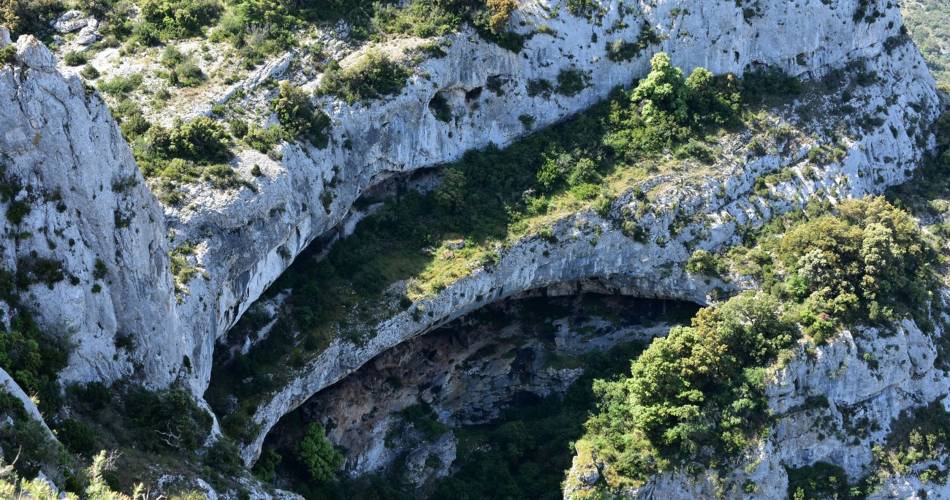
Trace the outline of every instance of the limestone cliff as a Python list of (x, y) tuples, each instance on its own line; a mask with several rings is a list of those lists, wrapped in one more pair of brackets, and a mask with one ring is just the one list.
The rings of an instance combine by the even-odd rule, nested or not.
[(119, 130), (104, 103), (77, 78), (65, 78), (57, 71), (55, 58), (40, 42), (26, 35), (15, 44), (15, 62), (0, 67), (0, 180), (10, 195), (3, 204), (5, 216), (0, 253), (0, 267), (19, 277), (20, 302), (37, 314), (42, 324), (70, 347), (69, 367), (62, 373), (63, 380), (114, 380), (135, 374), (152, 386), (166, 386), (178, 377), (184, 358), (192, 356), (190, 341), (183, 339), (168, 264), (165, 219), (160, 205), (148, 189)]
[[(845, 101), (873, 119), (860, 125), (857, 116), (830, 115), (853, 132), (841, 160), (813, 166), (806, 156), (810, 148), (830, 143), (820, 113), (797, 138), (763, 155), (751, 155), (747, 137), (736, 139), (716, 164), (716, 176), (659, 178), (638, 187), (657, 191), (652, 209), (642, 212), (632, 191), (614, 202), (608, 217), (584, 212), (556, 222), (552, 238), (526, 238), (503, 252), (495, 265), (482, 269), (375, 326), (365, 344), (336, 340), (324, 353), (295, 372), (289, 383), (264, 398), (253, 417), (259, 429), (241, 451), (245, 464), (254, 463), (267, 432), (284, 415), (384, 351), (491, 302), (536, 288), (593, 279), (626, 294), (704, 302), (715, 285), (682, 269), (693, 248), (717, 249), (734, 242), (740, 225), (757, 225), (816, 196), (832, 201), (874, 193), (906, 180), (933, 142), (926, 131), (938, 108), (933, 81), (903, 30), (898, 6), (883, 0), (760, 0), (755, 2), (662, 0), (633, 2), (603, 1), (589, 18), (575, 16), (560, 2), (520, 1), (510, 27), (529, 36), (523, 49), (515, 54), (466, 30), (439, 40), (444, 55), (421, 61), (401, 93), (380, 102), (350, 104), (327, 96), (314, 100), (333, 120), (331, 143), (324, 150), (304, 143), (282, 143), (280, 161), (252, 150), (240, 150), (231, 165), (255, 187), (222, 193), (202, 184), (188, 187), (183, 206), (164, 206), (150, 193), (118, 129), (101, 100), (75, 77), (63, 78), (52, 55), (30, 36), (17, 41), (14, 62), (0, 67), (0, 152), (5, 186), (15, 187), (3, 207), (8, 219), (0, 248), (1, 267), (33, 278), (21, 299), (73, 347), (63, 381), (116, 380), (132, 376), (157, 388), (181, 380), (199, 397), (208, 386), (215, 344), (308, 244), (342, 224), (361, 195), (387, 178), (453, 160), (469, 149), (508, 144), (528, 131), (557, 122), (603, 99), (612, 89), (645, 75), (651, 54), (663, 50), (683, 69), (704, 66), (719, 74), (773, 66), (810, 81), (859, 63), (877, 78), (854, 94), (831, 93), (818, 103), (821, 112)], [(266, 77), (287, 78), (311, 90), (319, 81), (290, 64), (301, 54), (291, 51), (213, 100), (264, 110), (274, 93)], [(197, 249), (191, 263), (202, 272), (187, 283), (187, 292), (176, 293), (168, 251), (183, 241)], [(584, 75), (585, 87), (577, 93), (532, 92), (530, 81), (556, 81), (565, 70)], [(648, 237), (638, 242), (617, 227), (639, 212)], [(756, 179), (782, 170), (793, 174), (763, 195), (756, 193)], [(623, 58), (610, 52), (613, 41), (643, 44)], [(452, 118), (444, 122), (431, 111), (432, 99), (445, 100)], [(401, 55), (415, 43), (401, 40), (380, 48)], [(675, 220), (688, 220), (684, 228), (670, 230)], [(261, 112), (262, 125), (273, 119)], [(263, 175), (248, 176), (255, 166)]]
[[(737, 141), (715, 165), (716, 175), (695, 177), (690, 174), (646, 181), (639, 190), (651, 193), (651, 208), (635, 222), (649, 232), (644, 242), (623, 233), (616, 222), (641, 212), (633, 188), (614, 202), (609, 219), (587, 211), (556, 222), (552, 238), (530, 237), (501, 252), (497, 263), (479, 270), (404, 311), (380, 322), (366, 341), (358, 345), (340, 338), (303, 369), (295, 370), (292, 380), (261, 403), (253, 419), (261, 425), (257, 438), (244, 449), (244, 460), (252, 463), (269, 428), (281, 417), (318, 391), (329, 386), (381, 352), (487, 304), (522, 292), (559, 283), (595, 279), (607, 283), (614, 291), (637, 296), (686, 300), (702, 304), (717, 284), (686, 273), (684, 267), (693, 248), (717, 249), (735, 242), (737, 228), (746, 225), (760, 225), (776, 214), (801, 206), (812, 197), (833, 200), (876, 193), (905, 180), (928, 149), (929, 133), (916, 137), (891, 132), (891, 126), (899, 131), (902, 123), (931, 122), (939, 108), (931, 80), (912, 45), (906, 44), (865, 61), (879, 78), (850, 103), (874, 109), (880, 125), (858, 133), (840, 162), (820, 166), (806, 160), (807, 152), (827, 139), (804, 138), (779, 145), (773, 153), (758, 157), (750, 152), (750, 137)], [(789, 181), (776, 184), (765, 197), (755, 193), (756, 178), (783, 171), (795, 172)], [(832, 110), (836, 105), (847, 104), (838, 93), (819, 98), (826, 115), (858, 127), (851, 117), (836, 115)], [(686, 227), (673, 231), (676, 219), (689, 221)], [(813, 128), (820, 129), (821, 118), (817, 118)]]
[[(880, 1), (759, 2), (748, 8), (733, 2), (642, 2), (633, 6), (605, 1), (591, 18), (577, 17), (564, 8), (542, 2), (519, 5), (512, 27), (530, 35), (523, 50), (517, 54), (492, 44), (467, 30), (442, 41), (445, 56), (423, 61), (401, 94), (379, 103), (350, 105), (325, 97), (320, 103), (334, 122), (331, 146), (323, 151), (306, 144), (285, 144), (280, 163), (252, 151), (241, 152), (235, 166), (240, 173), (258, 165), (266, 175), (254, 180), (257, 190), (223, 195), (200, 185), (191, 189), (185, 208), (158, 207), (145, 190), (114, 124), (96, 100), (81, 93), (78, 81), (57, 84), (60, 94), (29, 96), (34, 108), (5, 107), (2, 116), (23, 134), (6, 133), (4, 150), (19, 170), (37, 163), (36, 155), (68, 160), (55, 166), (83, 177), (69, 184), (78, 191), (84, 185), (84, 201), (69, 202), (72, 190), (61, 188), (69, 216), (85, 215), (76, 221), (96, 227), (76, 231), (87, 236), (89, 248), (75, 250), (67, 268), (80, 284), (59, 282), (49, 294), (34, 286), (35, 305), (66, 330), (78, 330), (76, 350), (66, 373), (67, 380), (116, 379), (133, 371), (125, 353), (114, 362), (115, 338), (131, 338), (131, 358), (142, 360), (144, 380), (159, 386), (183, 377), (197, 395), (207, 386), (214, 343), (309, 242), (339, 224), (363, 191), (388, 176), (455, 159), (464, 151), (491, 143), (506, 144), (526, 132), (519, 116), (532, 115), (536, 127), (550, 124), (603, 98), (611, 89), (644, 74), (651, 53), (663, 49), (684, 69), (702, 65), (716, 72), (736, 72), (771, 64), (796, 75), (815, 77), (858, 58), (874, 56), (901, 33), (900, 13), (895, 6)], [(187, 294), (176, 297), (167, 272), (165, 233), (171, 229), (177, 241), (196, 246), (195, 264), (206, 276), (189, 282)], [(10, 66), (5, 95), (23, 95), (31, 78), (55, 82), (54, 61), (33, 42), (23, 40), (27, 85), (10, 79), (17, 68)], [(576, 70), (588, 76), (588, 86), (575, 95), (537, 95), (527, 89), (530, 80), (556, 81), (561, 70)], [(248, 107), (272, 94), (262, 86), (264, 77), (258, 75), (238, 84)], [(645, 40), (645, 48), (626, 59), (608, 56), (608, 42)], [(264, 75), (301, 80), (290, 68), (295, 52), (264, 68)], [(453, 113), (450, 124), (437, 119), (427, 105), (437, 93), (446, 99)], [(45, 134), (26, 134), (24, 123), (44, 124), (54, 108), (62, 124)], [(111, 274), (98, 293), (91, 293), (96, 258), (102, 260)], [(67, 177), (51, 174), (35, 180), (38, 189), (53, 192)], [(923, 73), (919, 59), (906, 58), (903, 74)], [(78, 160), (99, 163), (99, 169), (66, 169), (63, 165), (76, 164)], [(36, 210), (26, 223), (46, 226)], [(232, 91), (219, 99), (238, 99)], [(92, 212), (81, 209), (93, 200)], [(78, 132), (100, 131), (87, 137)]]

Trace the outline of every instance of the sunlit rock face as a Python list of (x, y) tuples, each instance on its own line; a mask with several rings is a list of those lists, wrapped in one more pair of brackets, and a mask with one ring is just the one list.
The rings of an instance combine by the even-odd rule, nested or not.
[[(534, 130), (582, 110), (646, 73), (652, 53), (663, 50), (685, 71), (701, 65), (721, 74), (772, 65), (809, 80), (861, 60), (878, 80), (864, 91), (868, 111), (883, 122), (848, 144), (845, 159), (824, 169), (818, 179), (797, 178), (776, 188), (774, 202), (749, 201), (755, 177), (800, 162), (803, 150), (755, 161), (724, 163), (727, 175), (704, 186), (678, 186), (658, 202), (667, 209), (650, 222), (666, 226), (679, 210), (719, 217), (699, 239), (690, 231), (664, 241), (634, 242), (599, 216), (584, 213), (556, 225), (556, 243), (529, 240), (507, 251), (492, 272), (477, 272), (424, 303), (431, 315), (416, 321), (408, 312), (379, 324), (375, 336), (361, 347), (337, 341), (290, 384), (267, 399), (253, 417), (262, 430), (242, 451), (246, 464), (254, 461), (267, 432), (282, 415), (387, 349), (495, 300), (559, 282), (607, 277), (628, 294), (704, 301), (709, 286), (681, 269), (689, 254), (685, 242), (715, 249), (732, 241), (738, 224), (761, 220), (799, 205), (814, 193), (832, 199), (875, 193), (906, 179), (932, 142), (922, 131), (937, 113), (934, 86), (915, 48), (904, 39), (898, 6), (881, 1), (762, 0), (750, 6), (730, 1), (664, 1), (635, 3), (603, 2), (601, 12), (589, 19), (572, 15), (563, 4), (522, 1), (510, 25), (517, 31), (533, 34), (519, 53), (510, 52), (467, 31), (447, 37), (445, 55), (422, 62), (399, 95), (377, 102), (350, 105), (327, 97), (317, 102), (334, 120), (329, 147), (320, 150), (308, 144), (285, 144), (280, 162), (253, 151), (239, 151), (234, 167), (242, 175), (257, 165), (264, 174), (251, 180), (257, 189), (221, 192), (204, 185), (190, 187), (183, 207), (161, 206), (145, 186), (126, 144), (103, 103), (77, 79), (59, 75), (53, 56), (30, 36), (18, 40), (16, 62), (0, 69), (0, 152), (5, 178), (19, 188), (3, 209), (22, 201), (32, 208), (15, 223), (6, 224), (0, 254), (4, 268), (19, 270), (50, 259), (61, 262), (63, 279), (31, 285), (22, 300), (37, 310), (43, 323), (62, 333), (73, 346), (64, 381), (114, 380), (131, 376), (157, 388), (181, 380), (198, 396), (208, 387), (214, 344), (311, 241), (342, 223), (361, 194), (385, 178), (456, 159), (465, 151), (494, 143), (504, 146), (529, 131), (520, 116), (531, 116)], [(198, 274), (178, 293), (169, 270), (169, 234), (194, 246)], [(239, 84), (246, 99), (261, 99), (264, 76), (293, 77), (290, 52)], [(564, 70), (586, 75), (586, 86), (577, 92), (529, 92), (529, 82), (544, 79), (555, 85)], [(627, 59), (607, 55), (613, 41), (648, 41)], [(447, 122), (436, 117), (429, 104), (438, 95), (446, 101), (453, 117)], [(909, 135), (907, 123), (920, 125)], [(588, 242), (597, 231), (598, 245)], [(318, 81), (302, 82), (309, 90)], [(231, 92), (220, 99), (239, 99)]]

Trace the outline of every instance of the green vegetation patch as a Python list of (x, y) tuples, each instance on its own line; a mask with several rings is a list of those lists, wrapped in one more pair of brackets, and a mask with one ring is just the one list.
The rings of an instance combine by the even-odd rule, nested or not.
[(352, 65), (342, 69), (337, 65), (331, 64), (324, 73), (319, 90), (321, 94), (335, 95), (350, 103), (372, 100), (394, 95), (398, 93), (404, 86), (406, 81), (411, 74), (410, 70), (382, 53), (371, 49), (363, 55)]
[(914, 40), (924, 57), (931, 71), (945, 92), (950, 91), (950, 43), (950, 31), (946, 30), (950, 23), (950, 4), (940, 0), (909, 0), (901, 3), (905, 24)]
[(935, 266), (938, 258), (930, 240), (909, 213), (893, 206), (880, 197), (872, 197), (864, 200), (844, 201), (832, 212), (794, 223), (782, 236), (766, 236), (753, 249), (738, 247), (730, 253), (738, 273), (752, 276), (776, 297), (795, 306), (796, 319), (804, 328), (804, 332), (819, 343), (831, 337), (842, 328), (856, 323), (885, 324), (902, 318), (914, 317), (924, 329), (930, 325), (928, 309), (935, 285)]
[[(733, 273), (752, 277), (767, 292), (743, 293), (717, 306), (700, 311), (691, 327), (674, 328), (666, 338), (656, 339), (632, 367), (629, 378), (595, 384), (600, 400), (598, 413), (588, 423), (585, 445), (594, 459), (606, 465), (604, 488), (610, 491), (640, 483), (655, 473), (692, 464), (715, 468), (732, 465), (741, 452), (756, 441), (770, 420), (764, 392), (767, 371), (788, 356), (802, 333), (818, 344), (831, 338), (843, 328), (859, 324), (883, 325), (905, 318), (914, 318), (926, 329), (930, 323), (929, 305), (935, 285), (936, 252), (911, 216), (878, 197), (841, 202), (836, 208), (813, 203), (806, 212), (777, 219), (763, 230), (755, 247), (733, 249), (728, 256)], [(721, 269), (723, 265), (705, 255), (694, 255), (689, 264), (694, 270)], [(798, 485), (807, 492), (832, 485), (827, 478)], [(847, 487), (842, 478), (835, 487)]]
[(319, 109), (314, 108), (308, 95), (298, 88), (285, 82), (280, 85), (278, 97), (271, 103), (279, 121), (285, 130), (293, 137), (310, 142), (320, 148), (326, 147), (329, 141), (330, 118), (326, 113)]
[(112, 110), (126, 139), (130, 142), (138, 166), (147, 179), (156, 179), (159, 198), (164, 202), (174, 205), (182, 201), (179, 189), (182, 184), (206, 181), (216, 188), (224, 190), (245, 187), (253, 188), (252, 184), (240, 178), (228, 163), (233, 157), (232, 149), (233, 139), (227, 128), (220, 122), (211, 118), (202, 116), (187, 122), (176, 121), (170, 129), (148, 122), (137, 105), (129, 99), (122, 99)]
[[(874, 454), (878, 467), (877, 476), (881, 479), (891, 476), (912, 474), (911, 467), (922, 462), (939, 461), (944, 454), (950, 451), (950, 416), (939, 399), (928, 405), (904, 411), (891, 425), (891, 430), (884, 445), (875, 447)], [(919, 472), (919, 477), (922, 482), (936, 482), (945, 483), (948, 477), (948, 471), (944, 468), (930, 467)]]
[(787, 469), (788, 477), (788, 499), (793, 500), (801, 500), (821, 498), (848, 499), (861, 497), (857, 495), (852, 495), (848, 485), (847, 476), (842, 468), (825, 462), (818, 462), (810, 466)]

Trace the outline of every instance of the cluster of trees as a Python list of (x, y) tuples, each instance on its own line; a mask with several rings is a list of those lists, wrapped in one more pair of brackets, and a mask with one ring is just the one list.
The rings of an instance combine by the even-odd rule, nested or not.
[(798, 223), (782, 235), (765, 239), (753, 250), (736, 250), (743, 271), (757, 278), (780, 299), (795, 305), (796, 319), (813, 339), (820, 343), (835, 334), (840, 328), (857, 323), (885, 323), (913, 315), (923, 326), (929, 325), (927, 309), (935, 283), (934, 272), (937, 256), (929, 239), (909, 213), (893, 206), (880, 196), (842, 202), (833, 212)]
[(737, 123), (742, 102), (742, 89), (739, 79), (732, 75), (715, 76), (705, 68), (697, 68), (685, 79), (680, 68), (674, 67), (666, 53), (658, 53), (651, 59), (651, 71), (637, 86), (630, 95), (628, 103), (615, 106), (611, 114), (612, 131), (604, 139), (605, 143), (619, 154), (631, 159), (638, 154), (649, 153), (670, 149), (693, 138), (702, 137), (706, 131)]
[(667, 337), (654, 340), (648, 349), (632, 364), (630, 376), (616, 381), (597, 380), (593, 387), (599, 398), (598, 413), (587, 422), (587, 439), (591, 441), (598, 457), (610, 465), (622, 477), (631, 480), (642, 480), (657, 472), (693, 461), (714, 465), (746, 447), (767, 418), (764, 390), (765, 367), (775, 360), (780, 351), (790, 346), (797, 338), (796, 327), (785, 314), (777, 300), (763, 293), (745, 293), (731, 299), (718, 307), (704, 309), (695, 317), (691, 326), (673, 328)]
[(49, 31), (49, 23), (65, 9), (61, 0), (5, 0), (0, 6), (0, 24), (9, 28), (14, 39), (18, 36), (24, 34), (37, 34), (41, 35)]
[(326, 147), (329, 141), (329, 129), (331, 125), (329, 115), (313, 106), (308, 95), (297, 87), (285, 82), (280, 85), (278, 95), (272, 103), (272, 107), (279, 121), (284, 129), (291, 137), (308, 141), (320, 148)]
[(245, 181), (240, 179), (232, 168), (226, 164), (234, 157), (231, 149), (233, 139), (228, 129), (217, 120), (202, 116), (186, 122), (176, 121), (170, 129), (148, 122), (139, 109), (131, 100), (124, 99), (113, 110), (124, 135), (131, 145), (133, 154), (140, 169), (147, 178), (161, 179), (162, 200), (172, 204), (178, 203), (179, 198), (176, 190), (178, 183), (194, 182), (205, 179), (218, 189), (227, 189), (250, 185)]
[(384, 97), (396, 94), (402, 89), (411, 72), (408, 68), (392, 60), (382, 52), (374, 51), (369, 51), (351, 66), (341, 69), (337, 63), (331, 63), (324, 74), (319, 93), (336, 95), (351, 103)]
[(142, 0), (139, 5), (141, 10), (142, 21), (132, 30), (140, 42), (151, 45), (172, 39), (177, 39), (201, 35), (204, 28), (217, 20), (224, 7), (216, 0)]

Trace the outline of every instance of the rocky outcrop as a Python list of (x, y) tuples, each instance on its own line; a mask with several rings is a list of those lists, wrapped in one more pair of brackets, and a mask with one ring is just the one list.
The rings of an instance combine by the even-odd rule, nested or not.
[(120, 132), (102, 101), (77, 78), (65, 78), (57, 72), (54, 56), (32, 36), (22, 36), (15, 47), (15, 61), (0, 68), (0, 181), (8, 194), (0, 203), (5, 214), (0, 255), (0, 268), (18, 276), (20, 304), (31, 309), (42, 325), (71, 347), (69, 365), (62, 375), (64, 381), (113, 380), (137, 373), (148, 385), (165, 386), (177, 378), (184, 359), (192, 356), (191, 342), (183, 339), (168, 266), (165, 222), (161, 206), (149, 191)]
[[(193, 186), (183, 209), (164, 207), (166, 223), (142, 185), (125, 145), (98, 99), (86, 96), (77, 80), (56, 82), (53, 60), (33, 42), (23, 42), (24, 75), (48, 88), (59, 87), (60, 94), (23, 93), (31, 87), (11, 78), (18, 68), (7, 66), (4, 93), (29, 106), (5, 106), (2, 118), (23, 136), (6, 135), (4, 147), (18, 170), (37, 164), (37, 156), (65, 159), (62, 173), (82, 174), (69, 186), (84, 186), (82, 193), (63, 189), (61, 195), (78, 197), (58, 219), (76, 217), (77, 234), (62, 239), (89, 242), (69, 252), (76, 261), (66, 266), (80, 281), (79, 285), (60, 283), (49, 294), (34, 288), (35, 304), (76, 332), (77, 351), (70, 364), (66, 379), (112, 379), (129, 374), (131, 365), (109, 339), (133, 338), (145, 381), (158, 386), (183, 377), (197, 394), (207, 386), (214, 343), (310, 241), (339, 223), (362, 192), (385, 177), (456, 158), (467, 150), (491, 143), (506, 144), (526, 132), (519, 115), (533, 116), (536, 126), (548, 125), (601, 99), (615, 86), (627, 84), (645, 71), (652, 51), (667, 50), (676, 64), (688, 69), (701, 64), (717, 72), (737, 72), (760, 65), (775, 65), (796, 74), (813, 76), (861, 57), (880, 53), (887, 39), (900, 35), (899, 9), (884, 2), (849, 0), (827, 5), (819, 0), (791, 4), (779, 1), (760, 2), (750, 11), (728, 1), (702, 4), (671, 0), (633, 5), (605, 1), (588, 20), (544, 3), (524, 3), (511, 23), (515, 30), (532, 34), (519, 54), (487, 42), (469, 30), (446, 38), (442, 43), (445, 56), (423, 62), (400, 95), (371, 105), (348, 105), (329, 99), (321, 103), (334, 120), (332, 145), (323, 151), (306, 144), (285, 144), (281, 163), (249, 150), (241, 153), (235, 169), (244, 174), (257, 164), (265, 175), (255, 181), (258, 192), (220, 193), (207, 186)], [(177, 242), (187, 241), (197, 248), (196, 263), (208, 276), (188, 283), (189, 293), (175, 298), (166, 270), (166, 229), (172, 229)], [(554, 83), (565, 69), (588, 75), (587, 86), (577, 94), (528, 92), (528, 81), (543, 79)], [(608, 56), (608, 43), (658, 40), (630, 57)], [(441, 91), (454, 110), (449, 123), (436, 119), (427, 103)], [(91, 293), (93, 266), (99, 257), (114, 274), (98, 294)], [(28, 134), (23, 124), (45, 124), (56, 103), (58, 126), (44, 134)], [(51, 170), (41, 181), (49, 192), (69, 178)], [(126, 178), (136, 180), (126, 193), (108, 192)], [(246, 99), (253, 100), (269, 94), (251, 86)], [(101, 297), (121, 298), (121, 308)], [(126, 246), (119, 257), (110, 246)], [(88, 212), (80, 206), (90, 202), (97, 207)], [(41, 219), (26, 222), (41, 228)], [(854, 16), (865, 8), (867, 17)]]
[[(650, 179), (640, 186), (642, 192), (650, 192), (650, 210), (639, 210), (643, 203), (631, 191), (614, 202), (610, 221), (592, 212), (576, 214), (556, 223), (552, 229), (553, 238), (529, 237), (500, 252), (498, 262), (456, 282), (440, 292), (379, 323), (367, 340), (359, 345), (339, 339), (295, 375), (293, 380), (258, 407), (253, 420), (260, 425), (260, 434), (241, 452), (247, 464), (254, 461), (268, 429), (282, 416), (320, 390), (337, 381), (380, 353), (485, 305), (526, 291), (565, 282), (599, 280), (620, 293), (705, 303), (707, 294), (719, 285), (703, 278), (685, 273), (684, 266), (694, 248), (716, 249), (735, 242), (738, 227), (758, 225), (815, 197), (833, 200), (882, 192), (885, 187), (903, 182), (933, 142), (927, 131), (907, 136), (905, 123), (931, 123), (939, 110), (933, 84), (912, 44), (902, 44), (867, 60), (867, 69), (877, 75), (877, 82), (859, 89), (847, 99), (838, 93), (816, 98), (817, 110), (835, 121), (849, 122), (854, 134), (840, 162), (820, 166), (807, 160), (807, 151), (829, 139), (817, 137), (778, 146), (776, 150), (759, 158), (750, 152), (747, 136), (730, 145), (713, 168), (715, 175)], [(860, 117), (835, 114), (834, 109), (844, 104), (871, 110), (872, 127), (862, 127)], [(790, 172), (789, 181), (775, 183), (766, 193), (755, 194), (756, 179), (782, 171)], [(639, 241), (621, 232), (618, 221), (643, 213), (635, 223), (648, 234)], [(822, 119), (817, 119), (808, 130), (822, 130)]]
[[(556, 242), (529, 239), (506, 251), (496, 266), (478, 272), (413, 308), (426, 310), (417, 320), (409, 310), (381, 323), (367, 343), (359, 347), (339, 340), (256, 411), (261, 434), (244, 448), (245, 463), (254, 462), (264, 435), (283, 414), (385, 350), (495, 300), (560, 282), (598, 278), (627, 293), (702, 301), (712, 286), (682, 271), (682, 265), (695, 245), (712, 249), (733, 240), (736, 227), (797, 206), (814, 193), (833, 199), (876, 192), (907, 177), (929, 143), (923, 131), (935, 113), (933, 83), (914, 48), (904, 42), (898, 7), (882, 0), (801, 1), (763, 0), (754, 2), (664, 0), (657, 2), (601, 2), (589, 18), (574, 16), (563, 3), (523, 2), (513, 18), (511, 27), (530, 36), (519, 54), (491, 44), (469, 30), (442, 40), (443, 56), (423, 61), (400, 94), (382, 102), (348, 105), (326, 97), (319, 103), (333, 119), (332, 142), (325, 150), (306, 144), (284, 144), (280, 163), (254, 151), (242, 151), (233, 166), (245, 178), (256, 164), (264, 175), (253, 180), (257, 190), (222, 193), (204, 185), (190, 187), (183, 208), (161, 207), (147, 190), (126, 146), (102, 102), (77, 80), (60, 77), (51, 54), (29, 36), (17, 42), (17, 62), (0, 68), (0, 152), (16, 194), (3, 204), (7, 214), (32, 207), (6, 227), (0, 263), (6, 268), (48, 278), (49, 283), (31, 283), (22, 300), (39, 312), (44, 325), (69, 337), (74, 346), (63, 380), (113, 380), (134, 375), (156, 387), (182, 380), (198, 395), (208, 386), (214, 344), (309, 243), (341, 222), (363, 192), (387, 177), (459, 158), (464, 151), (493, 143), (506, 145), (526, 132), (521, 115), (531, 116), (539, 128), (583, 109), (645, 73), (651, 53), (666, 50), (677, 66), (738, 73), (768, 64), (811, 79), (864, 58), (879, 81), (860, 91), (860, 106), (884, 124), (871, 126), (854, 139), (843, 162), (821, 168), (817, 180), (802, 174), (803, 149), (753, 160), (721, 162), (722, 178), (677, 184), (663, 197), (656, 215), (638, 222), (653, 228), (648, 242), (636, 242), (615, 228), (615, 223), (585, 212), (556, 224)], [(196, 247), (195, 264), (205, 274), (187, 283), (188, 293), (176, 295), (168, 261), (169, 234)], [(756, 177), (783, 168), (793, 169), (797, 178), (772, 189), (774, 199), (750, 198)], [(586, 86), (577, 93), (556, 91), (558, 76), (567, 71), (586, 76)], [(676, 237), (667, 228), (678, 213), (704, 220)], [(428, 104), (439, 93), (453, 112), (448, 123), (436, 118)], [(247, 105), (273, 94), (251, 81), (244, 92)], [(529, 92), (529, 81), (552, 81), (552, 92)], [(617, 40), (646, 49), (609, 52)], [(624, 217), (620, 205), (638, 203), (631, 198), (618, 202), (613, 217)], [(279, 74), (293, 65), (277, 64), (270, 73)], [(308, 89), (318, 81), (301, 81)]]

